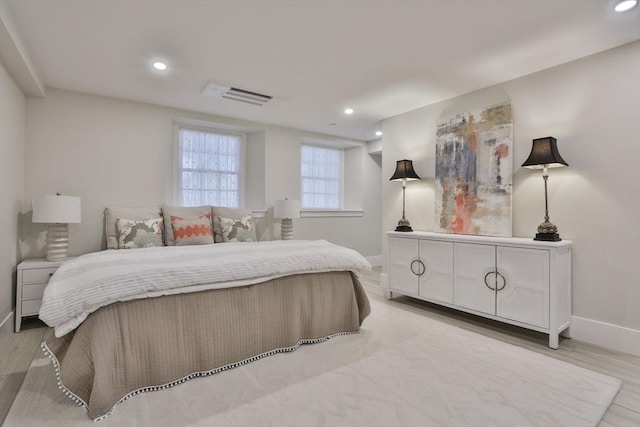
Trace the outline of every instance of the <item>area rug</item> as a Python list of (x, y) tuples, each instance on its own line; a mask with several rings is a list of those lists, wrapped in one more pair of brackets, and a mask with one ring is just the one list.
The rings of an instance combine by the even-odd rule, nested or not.
[[(337, 337), (323, 343), (302, 346), (295, 352), (275, 355), (210, 377), (194, 379), (177, 387), (138, 395), (117, 406), (113, 414), (97, 424), (101, 426), (400, 426), (506, 426), (510, 427), (541, 426), (596, 426), (620, 388), (619, 380), (509, 344), (434, 320), (399, 305), (372, 300), (372, 314), (365, 321), (360, 334)], [(83, 410), (58, 390), (52, 366), (46, 357), (34, 359), (4, 425), (8, 427), (51, 426), (95, 426)]]

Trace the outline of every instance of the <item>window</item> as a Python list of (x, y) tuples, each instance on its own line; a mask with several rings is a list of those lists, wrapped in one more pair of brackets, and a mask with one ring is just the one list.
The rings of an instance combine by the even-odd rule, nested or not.
[(321, 147), (308, 145), (301, 145), (301, 209), (341, 209), (342, 205), (343, 149), (337, 148)]
[(240, 207), (241, 201), (241, 186), (244, 137), (240, 135), (218, 133), (213, 131), (179, 127), (178, 132), (177, 171), (177, 183), (178, 201), (180, 205), (189, 206), (211, 205), (225, 207)]

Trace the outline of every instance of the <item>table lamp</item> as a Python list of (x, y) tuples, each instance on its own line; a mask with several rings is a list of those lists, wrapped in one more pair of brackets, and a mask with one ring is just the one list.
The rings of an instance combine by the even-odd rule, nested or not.
[(569, 165), (560, 155), (557, 148), (557, 140), (552, 137), (545, 137), (533, 140), (532, 150), (529, 156), (522, 166), (531, 169), (542, 169), (543, 173), (545, 196), (545, 213), (544, 222), (539, 225), (536, 236), (533, 240), (548, 241), (561, 241), (558, 231), (556, 226), (549, 222), (547, 187), (548, 175), (548, 168), (564, 167)]
[(402, 217), (399, 221), (395, 231), (408, 232), (413, 231), (408, 220), (405, 218), (405, 190), (407, 181), (420, 180), (420, 178), (414, 170), (411, 160), (404, 159), (397, 161), (396, 169), (393, 175), (390, 179), (390, 181), (402, 181), (403, 201), (403, 206)]
[(297, 200), (285, 198), (280, 200), (275, 200), (274, 213), (274, 218), (278, 218), (281, 219), (281, 240), (288, 240), (292, 239), (293, 233), (293, 227), (292, 218), (300, 218), (300, 208), (299, 201)]
[(32, 200), (33, 215), (32, 220), (33, 223), (48, 223), (48, 228), (46, 242), (46, 259), (49, 261), (62, 261), (67, 258), (68, 248), (68, 223), (81, 223), (81, 201), (80, 197), (68, 196), (63, 196), (58, 193), (54, 195), (43, 196), (36, 199)]

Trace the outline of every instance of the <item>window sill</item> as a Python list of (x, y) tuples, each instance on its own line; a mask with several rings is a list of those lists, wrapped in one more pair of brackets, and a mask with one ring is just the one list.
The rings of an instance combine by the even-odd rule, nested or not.
[(313, 210), (301, 210), (300, 214), (302, 218), (307, 218), (330, 217), (364, 217), (364, 211), (360, 209), (352, 210), (329, 210), (315, 209)]
[(267, 216), (267, 211), (265, 210), (253, 210), (253, 218), (260, 219), (266, 218)]

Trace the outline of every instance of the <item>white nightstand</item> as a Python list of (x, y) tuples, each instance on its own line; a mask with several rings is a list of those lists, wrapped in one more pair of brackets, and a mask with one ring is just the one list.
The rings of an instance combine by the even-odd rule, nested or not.
[(16, 308), (15, 321), (15, 333), (20, 331), (22, 318), (29, 316), (37, 316), (41, 306), (43, 293), (49, 279), (64, 261), (48, 261), (44, 259), (33, 259), (29, 260), (25, 260), (18, 265), (17, 270)]

